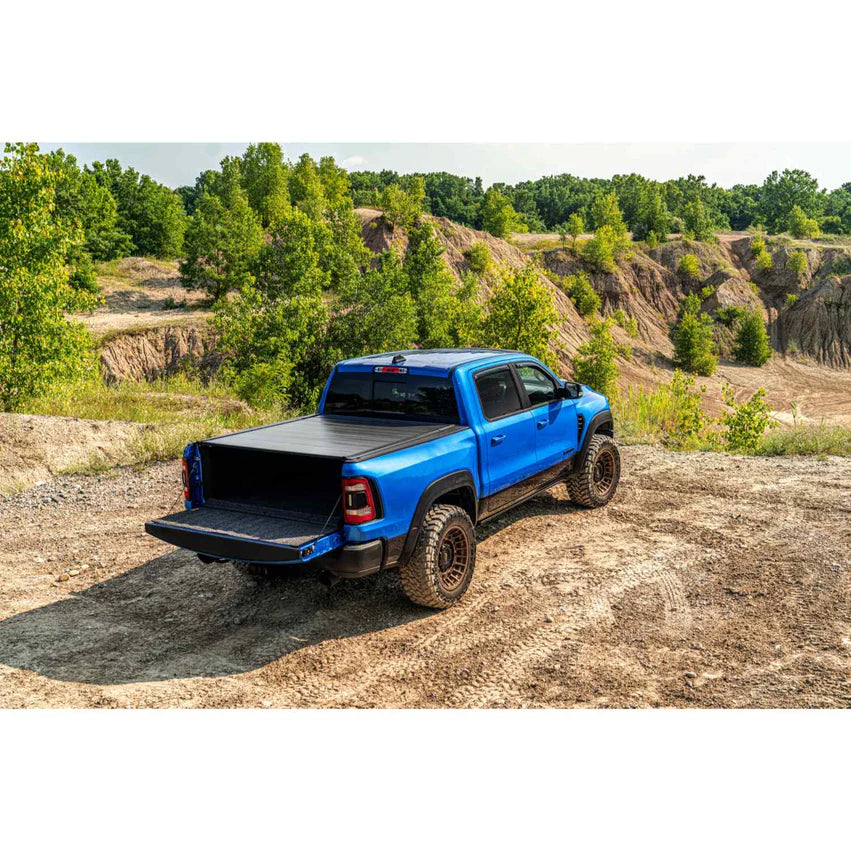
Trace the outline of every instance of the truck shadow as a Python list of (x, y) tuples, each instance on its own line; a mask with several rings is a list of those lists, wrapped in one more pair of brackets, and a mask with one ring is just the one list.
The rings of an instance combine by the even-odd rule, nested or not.
[(378, 631), (436, 614), (413, 606), (404, 597), (395, 571), (340, 583), (331, 589), (304, 575), (271, 584), (260, 584), (236, 571), (231, 564), (202, 565), (193, 555), (178, 550), (76, 593), (65, 599), (0, 621), (0, 663), (32, 671), (55, 680), (102, 685), (169, 680), (176, 678), (226, 676), (255, 670), (298, 649), (325, 641)]
[[(294, 651), (330, 640), (371, 633), (434, 616), (442, 613), (415, 607), (403, 595), (397, 570), (339, 583), (330, 589), (315, 580), (313, 572), (303, 569), (280, 582), (260, 583), (240, 573), (230, 563), (204, 565), (188, 552), (176, 550), (51, 604), (0, 621), (0, 663), (58, 680), (99, 685), (112, 685), (196, 677), (220, 677), (256, 670)], [(546, 492), (476, 530), (479, 543), (521, 518), (538, 515), (565, 515), (578, 510), (563, 497)]]

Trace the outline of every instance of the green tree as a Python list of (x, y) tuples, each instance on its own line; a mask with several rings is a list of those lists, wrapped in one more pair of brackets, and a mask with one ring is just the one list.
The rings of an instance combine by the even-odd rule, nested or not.
[(617, 196), (613, 191), (601, 196), (595, 200), (591, 207), (591, 221), (596, 231), (605, 226), (609, 226), (618, 231), (622, 230), (626, 233), (626, 228), (620, 208), (619, 208)]
[(688, 239), (700, 241), (713, 241), (714, 237), (712, 220), (706, 207), (698, 198), (687, 203), (683, 208), (682, 214), (683, 224), (683, 235)]
[(485, 345), (512, 350), (523, 351), (553, 366), (555, 360), (551, 347), (554, 342), (558, 317), (551, 294), (541, 282), (534, 266), (531, 262), (522, 269), (504, 271), (501, 280), (494, 289), (486, 305), (486, 315), (482, 332)]
[(409, 227), (417, 221), (423, 213), (424, 189), (424, 183), (422, 177), (415, 177), (407, 181), (406, 186), (396, 183), (388, 185), (384, 190), (381, 197), (380, 205), (384, 213), (384, 218), (392, 228), (403, 227)]
[(794, 237), (801, 239), (808, 239), (818, 237), (821, 233), (817, 222), (814, 218), (809, 218), (799, 206), (795, 205), (789, 213), (788, 222), (789, 233)]
[(582, 217), (576, 213), (572, 213), (567, 220), (567, 231), (572, 238), (572, 249), (575, 255), (576, 251), (576, 245), (578, 237), (584, 233), (585, 229), (585, 223)]
[(670, 231), (671, 221), (670, 214), (658, 188), (654, 185), (643, 192), (632, 226), (633, 238), (656, 243), (666, 240)]
[(83, 231), (85, 243), (78, 249), (93, 259), (106, 260), (129, 255), (132, 249), (131, 237), (119, 227), (117, 204), (110, 191), (99, 184), (92, 174), (81, 170), (72, 155), (67, 155), (60, 149), (48, 155), (51, 166), (56, 170), (55, 209), (56, 215), (77, 224)]
[(336, 358), (353, 357), (375, 352), (411, 349), (416, 345), (418, 334), (418, 315), (416, 302), (409, 290), (408, 279), (400, 259), (394, 252), (388, 251), (381, 256), (378, 267), (350, 280), (339, 294), (329, 332), (329, 343), (335, 351)]
[(786, 263), (786, 268), (793, 273), (799, 282), (805, 276), (809, 269), (806, 255), (802, 250), (792, 251)]
[(111, 159), (103, 163), (94, 162), (88, 170), (99, 185), (107, 188), (115, 199), (118, 210), (118, 222), (120, 230), (130, 235), (135, 252), (142, 255), (169, 258), (180, 256), (182, 252), (186, 218), (181, 197), (177, 193), (130, 168), (123, 170), (117, 160)]
[(614, 392), (619, 372), (616, 360), (619, 350), (612, 337), (609, 319), (594, 324), (591, 329), (591, 339), (580, 346), (574, 359), (574, 379), (609, 397)]
[(96, 303), (92, 296), (69, 286), (66, 256), (83, 238), (81, 228), (54, 213), (57, 185), (63, 180), (62, 167), (38, 152), (36, 144), (6, 145), (5, 155), (0, 162), (0, 409), (11, 410), (27, 397), (44, 391), (53, 381), (78, 376), (91, 364), (91, 339), (82, 324), (65, 318), (67, 313), (91, 308)]
[(205, 194), (189, 220), (185, 238), (185, 257), (180, 266), (181, 281), (186, 289), (204, 289), (215, 300), (222, 298), (227, 292), (252, 282), (251, 268), (263, 243), (263, 233), (259, 217), (250, 207), (245, 192), (238, 187), (232, 195), (232, 206), (228, 207), (215, 195)]
[(796, 205), (806, 217), (816, 218), (821, 213), (826, 200), (824, 195), (819, 192), (817, 180), (805, 171), (798, 169), (786, 169), (781, 173), (774, 171), (767, 177), (761, 188), (759, 203), (761, 216), (771, 232), (776, 233), (789, 229), (789, 218)]
[(582, 317), (587, 318), (593, 315), (601, 308), (601, 299), (593, 287), (587, 274), (583, 270), (565, 278), (565, 287), (578, 312)]
[(268, 143), (250, 144), (241, 158), (241, 181), (251, 207), (259, 216), (264, 227), (270, 227), (290, 207), (289, 188), (289, 167), (284, 160), (283, 151), (278, 143)]
[(497, 188), (492, 187), (485, 192), (482, 210), (482, 228), (498, 238), (506, 238), (511, 232), (524, 232), (526, 228), (520, 216), (514, 209), (509, 199)]
[(735, 342), (734, 353), (736, 360), (752, 366), (760, 367), (770, 359), (773, 353), (762, 317), (758, 311), (752, 310), (745, 313), (740, 322)]
[(689, 372), (705, 376), (711, 376), (717, 367), (712, 320), (710, 316), (699, 312), (701, 298), (692, 292), (683, 302), (680, 317), (672, 332), (674, 347), (674, 362), (676, 366)]
[(584, 244), (582, 256), (592, 269), (602, 272), (613, 272), (620, 260), (629, 258), (632, 252), (630, 240), (623, 226), (617, 228), (607, 224), (597, 229), (593, 238)]
[(324, 188), (317, 164), (310, 155), (305, 153), (299, 158), (298, 162), (289, 174), (289, 189), (290, 201), (309, 217), (312, 221), (317, 222), (322, 220), (326, 206), (326, 200)]
[(695, 280), (699, 278), (700, 272), (700, 268), (698, 259), (695, 254), (687, 253), (680, 260), (678, 266), (678, 271), (682, 278)]

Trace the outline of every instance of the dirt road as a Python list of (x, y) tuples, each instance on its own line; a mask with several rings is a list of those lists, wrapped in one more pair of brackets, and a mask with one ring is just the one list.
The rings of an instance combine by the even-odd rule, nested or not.
[(274, 585), (259, 586), (227, 565), (206, 565), (143, 534), (142, 522), (171, 508), (179, 492), (177, 463), (95, 477), (65, 476), (0, 502), (0, 706), (229, 707), (761, 706), (842, 707), (851, 705), (851, 459), (746, 459), (710, 454), (676, 454), (650, 447), (625, 447), (623, 481), (614, 503), (600, 511), (575, 510), (559, 487), (479, 531), (479, 562), (470, 594), (458, 607), (442, 614), (417, 609), (405, 600), (394, 572), (326, 588), (305, 574)]

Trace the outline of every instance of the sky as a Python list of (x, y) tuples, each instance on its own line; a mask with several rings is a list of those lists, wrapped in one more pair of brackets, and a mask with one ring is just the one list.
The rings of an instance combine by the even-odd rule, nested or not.
[[(690, 174), (703, 175), (709, 180), (727, 188), (738, 183), (761, 183), (773, 169), (802, 168), (817, 178), (821, 186), (830, 190), (851, 181), (851, 143), (712, 143), (690, 144), (663, 143), (559, 144), (517, 143), (303, 143), (281, 142), (287, 157), (293, 160), (306, 151), (316, 158), (330, 154), (349, 171), (391, 169), (400, 173), (442, 171), (470, 177), (481, 177), (486, 187), (495, 182), (512, 183), (565, 172), (584, 177), (610, 178), (613, 174), (637, 172), (651, 179), (662, 180)], [(61, 147), (84, 164), (113, 157), (171, 187), (192, 184), (200, 171), (216, 168), (225, 155), (241, 155), (247, 143), (39, 143), (43, 151)]]

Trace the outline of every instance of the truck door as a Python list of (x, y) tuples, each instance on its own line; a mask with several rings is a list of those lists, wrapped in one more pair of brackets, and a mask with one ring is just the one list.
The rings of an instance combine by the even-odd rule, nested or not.
[(483, 415), (483, 458), (487, 497), (503, 490), (506, 504), (521, 495), (525, 481), (536, 471), (535, 427), (531, 411), (525, 410), (520, 388), (510, 367), (506, 365), (482, 370), (475, 375), (475, 383)]
[(535, 432), (537, 471), (541, 472), (553, 468), (574, 454), (577, 448), (577, 418), (574, 400), (557, 398), (557, 381), (546, 371), (533, 363), (517, 363), (515, 366), (532, 415)]

